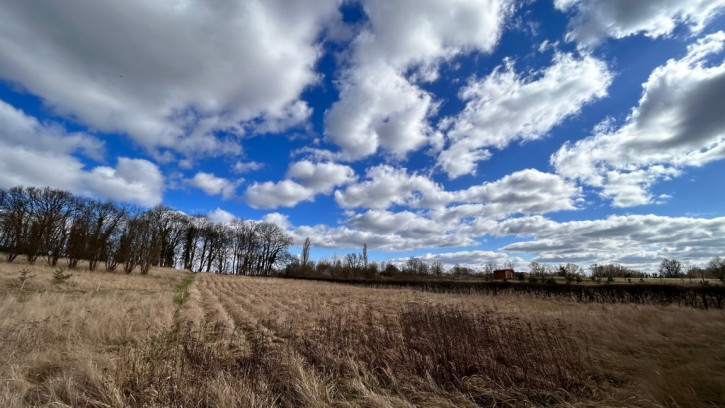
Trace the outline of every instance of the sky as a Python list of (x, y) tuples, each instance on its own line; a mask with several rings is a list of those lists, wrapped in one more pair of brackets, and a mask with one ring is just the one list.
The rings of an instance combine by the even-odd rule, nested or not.
[(121, 2), (0, 0), (0, 189), (18, 185), (52, 186), (82, 195), (148, 207), (163, 204), (191, 214), (204, 213), (220, 223), (239, 218), (277, 223), (293, 236), (298, 247), (309, 236), (314, 259), (361, 251), (365, 243), (373, 261), (411, 257), (480, 269), (485, 263), (512, 264), (523, 270), (530, 261), (552, 263), (615, 263), (652, 272), (663, 258), (676, 258), (688, 265), (702, 265), (725, 250), (725, 0), (465, 0), (259, 1), (129, 0)]

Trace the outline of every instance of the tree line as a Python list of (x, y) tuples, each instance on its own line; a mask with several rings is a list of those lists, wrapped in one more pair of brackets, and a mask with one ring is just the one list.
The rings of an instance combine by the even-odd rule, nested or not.
[[(63, 258), (69, 268), (76, 268), (81, 260), (87, 261), (89, 270), (95, 270), (101, 265), (108, 271), (122, 270), (128, 274), (139, 268), (140, 274), (146, 274), (152, 266), (183, 268), (196, 272), (211, 272), (242, 275), (270, 275), (282, 270), (285, 275), (342, 278), (416, 277), (441, 277), (448, 276), (490, 278), (494, 269), (514, 269), (512, 264), (498, 265), (486, 264), (479, 271), (458, 265), (446, 270), (440, 262), (427, 263), (413, 256), (402, 264), (369, 262), (366, 244), (360, 253), (350, 253), (342, 257), (312, 261), (309, 256), (311, 241), (306, 238), (299, 260), (287, 252), (294, 239), (275, 224), (237, 219), (229, 223), (214, 222), (205, 214), (190, 215), (163, 205), (145, 210), (112, 202), (77, 196), (61, 189), (16, 186), (6, 190), (0, 188), (0, 250), (9, 262), (23, 255), (31, 264), (41, 258), (54, 267)], [(725, 282), (725, 259), (715, 256), (703, 267), (687, 266), (674, 259), (663, 259), (657, 273), (646, 274), (617, 264), (594, 264), (589, 267), (591, 277), (608, 279), (656, 277), (671, 278), (714, 278)], [(545, 281), (556, 275), (577, 281), (586, 274), (582, 268), (574, 264), (554, 266), (531, 261), (528, 274), (518, 273), (520, 281), (527, 275)]]
[(9, 263), (21, 256), (32, 264), (40, 258), (53, 267), (63, 258), (69, 268), (76, 268), (81, 260), (87, 261), (89, 270), (97, 270), (101, 264), (108, 271), (123, 270), (126, 274), (138, 269), (141, 274), (147, 274), (152, 266), (184, 268), (196, 272), (211, 272), (244, 275), (271, 275), (293, 260), (287, 249), (292, 243), (292, 238), (275, 224), (237, 219), (230, 223), (213, 222), (206, 214), (190, 215), (165, 206), (158, 206), (145, 210), (112, 202), (77, 196), (61, 189), (16, 186), (6, 190), (0, 188), (0, 248)]
[[(324, 258), (317, 261), (310, 260), (309, 255), (311, 242), (308, 237), (303, 244), (301, 257), (288, 264), (285, 270), (285, 276), (327, 279), (370, 279), (386, 278), (419, 279), (456, 277), (492, 280), (496, 269), (514, 269), (513, 263), (509, 262), (499, 265), (491, 263), (484, 264), (478, 269), (457, 265), (447, 269), (438, 261), (427, 263), (418, 257), (411, 257), (403, 262), (368, 262), (367, 245), (364, 244), (362, 253), (349, 253), (341, 257), (336, 255), (331, 259)], [(725, 259), (721, 257), (714, 257), (703, 267), (682, 263), (675, 259), (663, 259), (656, 272), (647, 273), (615, 263), (603, 264), (594, 263), (585, 268), (573, 263), (554, 265), (533, 261), (528, 264), (528, 272), (515, 272), (515, 277), (520, 281), (554, 283), (556, 278), (562, 278), (567, 282), (582, 282), (586, 277), (600, 283), (604, 278), (609, 283), (616, 278), (625, 279), (630, 282), (637, 277), (642, 282), (644, 278), (657, 278), (702, 279), (717, 279), (725, 283)]]

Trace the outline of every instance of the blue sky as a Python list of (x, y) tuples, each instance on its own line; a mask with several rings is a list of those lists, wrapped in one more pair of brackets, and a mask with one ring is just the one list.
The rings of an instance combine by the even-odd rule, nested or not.
[(653, 271), (661, 259), (674, 257), (693, 265), (702, 264), (725, 249), (725, 195), (721, 183), (725, 167), (725, 0), (574, 0), (520, 1), (499, 0), (303, 1), (132, 1), (112, 3), (87, 0), (46, 3), (4, 0), (0, 17), (0, 186), (44, 185), (148, 207), (163, 203), (188, 213), (206, 213), (222, 223), (235, 217), (276, 222), (300, 242), (311, 237), (314, 259), (360, 250), (366, 242), (374, 260), (414, 257), (473, 267), (510, 262), (524, 269), (528, 261), (592, 263), (614, 262)]

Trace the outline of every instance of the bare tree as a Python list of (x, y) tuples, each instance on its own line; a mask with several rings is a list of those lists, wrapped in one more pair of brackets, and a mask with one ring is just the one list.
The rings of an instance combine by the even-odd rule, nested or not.
[(260, 245), (260, 256), (258, 260), (257, 273), (263, 275), (267, 276), (271, 274), (272, 268), (276, 261), (278, 256), (292, 244), (292, 238), (276, 225), (269, 223), (261, 223), (257, 230), (259, 235)]
[[(49, 263), (55, 264), (63, 248), (66, 232), (66, 225), (72, 202), (72, 197), (70, 192), (54, 189), (48, 187), (42, 188), (29, 187), (23, 190), (17, 188), (16, 193), (24, 195), (25, 210), (22, 223), (24, 226), (22, 236), (17, 237), (18, 246), (32, 265), (40, 255), (46, 256)], [(52, 258), (51, 254), (56, 254)]]
[(141, 260), (138, 246), (142, 227), (142, 221), (138, 215), (128, 215), (124, 222), (121, 234), (119, 238), (118, 246), (115, 251), (114, 261), (122, 266), (125, 273), (129, 274), (140, 264)]
[[(290, 264), (291, 256), (287, 250), (293, 239), (275, 224), (238, 220), (230, 225), (212, 222), (205, 216), (189, 216), (165, 206), (158, 206), (146, 211), (127, 207), (121, 207), (112, 202), (72, 196), (69, 192), (55, 189), (16, 186), (8, 190), (0, 189), (0, 250), (6, 252), (8, 261), (13, 261), (19, 254), (24, 254), (32, 264), (41, 255), (46, 256), (49, 264), (54, 265), (62, 255), (67, 255), (68, 267), (75, 268), (82, 259), (87, 260), (91, 271), (103, 260), (107, 270), (112, 271), (120, 264), (127, 274), (140, 267), (142, 274), (146, 274), (152, 266), (176, 267), (179, 263), (189, 270), (225, 273), (268, 275), (281, 265)], [(304, 262), (309, 263), (310, 242), (308, 237), (304, 250)]]
[(161, 261), (160, 265), (164, 267), (177, 267), (178, 253), (182, 243), (187, 229), (190, 223), (189, 215), (170, 209), (164, 213), (165, 222), (163, 226), (162, 234)]
[(444, 273), (444, 268), (441, 262), (437, 261), (436, 261), (431, 264), (430, 269), (431, 274), (435, 275), (436, 276), (442, 276)]
[(259, 253), (260, 241), (257, 231), (257, 224), (253, 222), (237, 219), (232, 222), (232, 231), (233, 273), (240, 275), (248, 275), (252, 274), (253, 268), (257, 263), (257, 258)]
[(147, 212), (147, 216), (158, 240), (160, 254), (155, 260), (161, 267), (174, 267), (176, 263), (176, 253), (183, 239), (184, 234), (189, 222), (187, 215), (174, 210), (167, 206), (160, 205), (153, 208)]
[(368, 267), (368, 260), (367, 247), (367, 243), (364, 243), (363, 248), (363, 253), (362, 253), (364, 268), (367, 269)]
[(19, 254), (23, 253), (25, 240), (30, 228), (30, 219), (28, 199), (25, 189), (21, 186), (16, 186), (9, 189), (5, 195), (2, 215), (5, 232), (5, 241), (3, 245), (7, 253), (7, 258), (8, 262), (12, 262)]
[(546, 276), (548, 272), (548, 266), (545, 264), (533, 261), (531, 261), (529, 265), (530, 270), (530, 274), (533, 276), (539, 276), (542, 280), (546, 279)]
[(415, 257), (410, 257), (406, 263), (405, 272), (412, 274), (419, 275), (429, 275), (429, 266), (425, 263), (419, 258)]
[(309, 237), (306, 237), (302, 247), (302, 250), (300, 264), (300, 271), (305, 272), (310, 267), (309, 264), (309, 254), (311, 245), (311, 241)]
[(660, 265), (658, 270), (661, 277), (670, 278), (679, 278), (682, 271), (682, 265), (678, 260), (674, 259), (663, 259)]
[(348, 272), (354, 272), (362, 268), (363, 264), (363, 256), (356, 253), (350, 253), (345, 255), (345, 266)]
[(713, 258), (708, 262), (707, 269), (708, 273), (718, 279), (722, 282), (725, 282), (725, 259), (718, 257)]
[(195, 264), (198, 257), (198, 249), (200, 241), (202, 241), (202, 232), (210, 221), (206, 216), (200, 215), (194, 215), (189, 219), (189, 223), (184, 235), (184, 241), (182, 258), (183, 260), (183, 268), (191, 271), (195, 271)]
[(76, 198), (73, 213), (73, 220), (70, 229), (66, 251), (68, 258), (68, 266), (72, 268), (76, 267), (80, 259), (88, 260), (90, 270), (94, 270), (99, 262), (108, 258), (109, 250), (109, 241), (125, 217), (126, 210), (109, 201), (104, 202), (96, 200), (83, 198)]

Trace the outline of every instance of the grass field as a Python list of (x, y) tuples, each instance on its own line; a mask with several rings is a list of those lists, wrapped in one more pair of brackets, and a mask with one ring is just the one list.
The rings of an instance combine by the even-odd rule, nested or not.
[[(64, 283), (53, 283), (53, 271), (38, 262), (37, 266), (0, 263), (0, 406), (349, 406), (388, 407), (437, 406), (603, 406), (671, 407), (725, 406), (725, 312), (673, 306), (663, 307), (626, 304), (587, 304), (514, 295), (446, 294), (399, 288), (372, 288), (323, 282), (197, 274), (192, 281), (186, 272), (153, 268), (148, 276), (78, 270)], [(22, 283), (19, 277), (24, 268), (34, 277)]]

